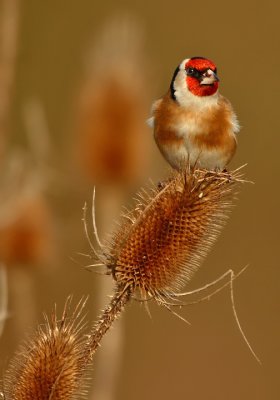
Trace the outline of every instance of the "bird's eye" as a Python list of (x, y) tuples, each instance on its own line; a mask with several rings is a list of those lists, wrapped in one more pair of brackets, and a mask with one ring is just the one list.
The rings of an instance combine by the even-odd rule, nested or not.
[(194, 75), (195, 71), (195, 69), (193, 68), (187, 68), (187, 71), (186, 71), (188, 75)]

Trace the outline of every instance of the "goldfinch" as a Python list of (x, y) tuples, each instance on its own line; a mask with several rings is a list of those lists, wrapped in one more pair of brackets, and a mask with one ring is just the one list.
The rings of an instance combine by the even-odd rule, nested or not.
[(182, 61), (175, 71), (168, 92), (160, 99), (155, 102), (152, 107), (152, 117), (147, 121), (154, 129), (154, 138), (162, 154), (173, 168), (179, 170), (187, 164), (209, 170), (224, 169), (233, 157), (237, 147), (236, 134), (239, 130), (239, 124), (230, 102), (218, 92), (219, 82), (216, 65), (211, 60), (201, 57), (192, 57)]

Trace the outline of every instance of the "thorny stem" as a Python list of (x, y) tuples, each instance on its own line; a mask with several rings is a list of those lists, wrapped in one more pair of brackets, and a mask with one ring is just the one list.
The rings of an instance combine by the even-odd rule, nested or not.
[(89, 336), (84, 356), (84, 363), (87, 364), (91, 361), (97, 349), (100, 345), (100, 343), (103, 337), (118, 317), (126, 304), (131, 298), (132, 288), (130, 284), (125, 286), (117, 287), (116, 291), (110, 302), (101, 315), (92, 330)]

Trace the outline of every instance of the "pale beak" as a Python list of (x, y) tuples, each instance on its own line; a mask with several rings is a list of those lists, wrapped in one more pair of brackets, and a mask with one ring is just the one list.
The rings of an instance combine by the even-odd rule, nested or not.
[(213, 70), (209, 69), (207, 71), (203, 73), (202, 78), (200, 84), (203, 85), (211, 85), (215, 82), (219, 82), (219, 79), (217, 75)]

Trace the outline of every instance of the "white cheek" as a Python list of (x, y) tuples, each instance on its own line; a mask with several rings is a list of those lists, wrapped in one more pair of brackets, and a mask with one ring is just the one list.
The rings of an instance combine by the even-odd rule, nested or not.
[(180, 96), (180, 94), (187, 90), (186, 75), (186, 73), (184, 69), (183, 70), (179, 70), (179, 71), (176, 78), (174, 83), (174, 87), (176, 94), (176, 99), (177, 97), (177, 92)]

